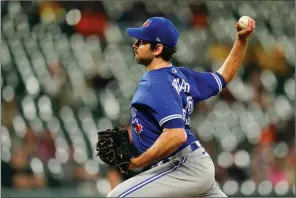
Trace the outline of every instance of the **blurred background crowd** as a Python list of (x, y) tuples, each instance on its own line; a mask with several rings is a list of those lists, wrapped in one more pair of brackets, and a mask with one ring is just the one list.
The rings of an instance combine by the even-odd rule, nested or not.
[(235, 36), (235, 22), (244, 14), (256, 19), (256, 30), (250, 40), (244, 61), (236, 78), (217, 96), (196, 105), (191, 121), (192, 130), (212, 157), (216, 167), (216, 180), (228, 196), (288, 196), (295, 195), (295, 92), (295, 1), (155, 1), (128, 1), (1, 1), (1, 156), (2, 196), (55, 196), (59, 195), (93, 197), (104, 196), (118, 184), (138, 172), (125, 176), (110, 168), (94, 155), (98, 131), (121, 125), (129, 127), (129, 105), (138, 82), (146, 69), (135, 62), (131, 45), (135, 41), (126, 34), (125, 27), (140, 27), (149, 16), (164, 16), (170, 19), (178, 28), (180, 35), (176, 54), (173, 61), (174, 65), (187, 66), (197, 71), (216, 71), (221, 65), (231, 49)]

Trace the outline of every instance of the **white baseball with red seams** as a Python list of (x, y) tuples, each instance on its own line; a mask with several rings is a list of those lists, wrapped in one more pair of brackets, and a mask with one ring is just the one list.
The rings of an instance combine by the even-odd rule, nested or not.
[(246, 16), (242, 16), (239, 20), (239, 26), (244, 29), (248, 27), (248, 23), (251, 18), (252, 17)]

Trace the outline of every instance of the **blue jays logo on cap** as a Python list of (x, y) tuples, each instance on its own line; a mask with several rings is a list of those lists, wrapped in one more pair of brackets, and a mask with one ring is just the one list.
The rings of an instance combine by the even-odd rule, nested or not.
[(176, 28), (171, 21), (163, 17), (153, 17), (148, 19), (147, 19), (145, 23), (139, 28), (127, 28), (126, 30), (129, 35), (137, 39), (153, 42), (157, 42), (162, 44), (165, 46), (172, 48), (176, 47), (179, 36), (178, 30)]
[(148, 27), (150, 25), (151, 21), (149, 19), (146, 21), (145, 22), (142, 26), (143, 27)]

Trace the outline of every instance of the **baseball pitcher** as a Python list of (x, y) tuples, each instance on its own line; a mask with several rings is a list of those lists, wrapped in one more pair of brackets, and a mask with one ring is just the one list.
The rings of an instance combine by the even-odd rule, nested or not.
[(247, 27), (242, 28), (236, 23), (237, 36), (233, 47), (228, 57), (217, 72), (196, 72), (184, 67), (177, 67), (171, 64), (172, 56), (176, 51), (176, 47), (179, 35), (177, 29), (168, 19), (161, 17), (151, 17), (139, 28), (127, 28), (128, 34), (137, 39), (133, 46), (136, 61), (146, 67), (147, 71), (143, 75), (130, 106), (131, 118), (132, 140), (137, 149), (142, 154), (134, 158), (127, 148), (129, 138), (127, 130), (123, 128), (116, 128), (98, 133), (97, 153), (100, 158), (109, 165), (114, 166), (120, 171), (125, 173), (129, 170), (150, 166), (150, 169), (121, 183), (109, 193), (107, 197), (226, 197), (215, 181), (215, 168), (211, 158), (190, 130), (190, 116), (194, 109), (194, 105), (198, 102), (219, 94), (235, 75), (243, 58), (249, 35), (255, 30), (255, 21), (250, 18)]

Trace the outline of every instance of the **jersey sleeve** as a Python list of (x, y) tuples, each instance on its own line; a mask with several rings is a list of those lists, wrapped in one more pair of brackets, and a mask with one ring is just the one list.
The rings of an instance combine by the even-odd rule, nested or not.
[(222, 89), (226, 87), (226, 82), (222, 76), (222, 75), (217, 72), (213, 73), (209, 72), (194, 72), (193, 70), (192, 77), (194, 82), (195, 88), (192, 93), (194, 98), (195, 102), (201, 101), (209, 98), (218, 94), (222, 91)]
[(140, 98), (141, 103), (144, 103), (148, 108), (148, 110), (157, 121), (161, 128), (184, 128), (185, 124), (184, 123), (182, 114), (183, 114), (182, 102), (181, 97), (176, 90), (171, 84), (165, 82), (163, 83), (156, 83), (151, 85), (144, 94)]

